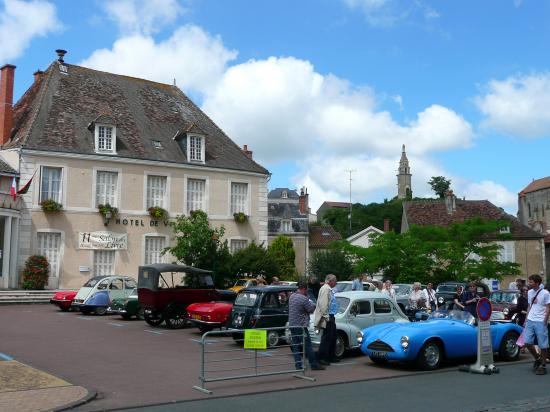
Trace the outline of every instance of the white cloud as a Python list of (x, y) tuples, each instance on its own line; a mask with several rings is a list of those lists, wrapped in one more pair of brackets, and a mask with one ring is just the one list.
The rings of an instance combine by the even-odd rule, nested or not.
[(236, 58), (237, 52), (225, 48), (220, 38), (209, 35), (198, 26), (188, 25), (176, 30), (171, 37), (166, 40), (157, 43), (152, 37), (138, 34), (118, 39), (111, 49), (104, 49), (96, 50), (91, 56), (80, 63), (84, 66), (100, 70), (143, 78), (170, 84), (176, 79), (178, 86), (188, 92), (193, 91), (204, 92), (217, 83), (226, 69), (226, 64)]
[(493, 80), (488, 83), (486, 94), (479, 96), (475, 99), (477, 106), (486, 117), (482, 124), (486, 127), (508, 134), (519, 137), (533, 138), (550, 135), (550, 118), (547, 112), (550, 105), (550, 72), (523, 76), (510, 77), (503, 81)]
[(492, 181), (482, 181), (467, 184), (463, 191), (465, 198), (471, 200), (489, 200), (494, 204), (504, 209), (509, 213), (514, 214), (517, 209), (517, 194), (510, 192), (507, 188), (502, 185)]
[(107, 17), (118, 25), (120, 30), (124, 33), (137, 34), (135, 33), (148, 34), (158, 31), (163, 26), (173, 23), (184, 10), (180, 3), (176, 0), (119, 0), (115, 1), (108, 1), (103, 4)]
[(374, 27), (390, 27), (395, 25), (400, 22), (413, 16), (417, 16), (426, 21), (432, 21), (440, 17), (440, 14), (434, 9), (420, 0), (411, 1), (407, 0), (342, 0), (346, 6), (352, 10), (358, 10), (362, 12), (365, 17), (368, 24)]
[(34, 37), (44, 36), (50, 33), (58, 31), (62, 28), (62, 24), (57, 18), (55, 6), (48, 1), (38, 0), (29, 1), (15, 0), (3, 0), (4, 6), (0, 13), (0, 64), (18, 58), (29, 45)]

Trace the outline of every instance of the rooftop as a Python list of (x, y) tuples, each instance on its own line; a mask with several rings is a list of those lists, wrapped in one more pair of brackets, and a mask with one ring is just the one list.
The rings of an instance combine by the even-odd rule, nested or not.
[(524, 195), (528, 193), (534, 192), (539, 190), (546, 189), (550, 188), (550, 176), (539, 179), (535, 180), (534, 180), (521, 191), (519, 193), (520, 196)]
[(310, 226), (309, 230), (310, 230), (309, 238), (310, 244), (310, 248), (325, 248), (333, 241), (341, 240), (342, 238), (340, 234), (331, 226)]

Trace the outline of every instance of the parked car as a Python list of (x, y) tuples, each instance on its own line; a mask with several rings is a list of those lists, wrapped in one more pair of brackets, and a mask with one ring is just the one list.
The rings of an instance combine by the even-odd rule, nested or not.
[[(230, 328), (241, 330), (255, 328), (284, 327), (288, 321), (288, 301), (291, 293), (298, 288), (295, 286), (278, 286), (273, 286), (255, 287), (243, 289), (238, 293), (230, 315)], [(270, 347), (276, 346), (284, 335), (284, 330), (279, 330), (275, 331), (268, 331), (267, 336), (267, 345)], [(236, 340), (242, 339), (243, 332), (235, 332), (232, 337)]]
[[(352, 281), (338, 281), (334, 289), (334, 292), (337, 293), (343, 292), (352, 291)], [(374, 291), (376, 288), (373, 283), (367, 282), (363, 282), (363, 290), (366, 291)]]
[[(376, 292), (364, 291), (350, 291), (336, 294), (336, 299), (338, 303), (338, 312), (335, 316), (337, 335), (335, 354), (336, 358), (341, 358), (347, 350), (358, 348), (361, 344), (357, 340), (358, 332), (370, 326), (378, 324), (396, 322), (409, 322), (409, 320), (392, 299), (390, 299), (387, 295)], [(314, 320), (311, 319), (309, 330), (313, 346), (319, 346), (323, 332), (314, 327)]]
[(128, 296), (127, 298), (117, 298), (112, 300), (111, 305), (107, 309), (107, 314), (119, 314), (124, 319), (128, 320), (134, 317), (141, 320), (144, 319), (143, 310), (139, 304), (138, 297), (138, 293), (137, 288), (134, 288)]
[(54, 294), (54, 297), (49, 302), (59, 307), (60, 310), (65, 311), (70, 311), (72, 303), (78, 291), (59, 291)]
[(492, 306), (493, 312), (502, 312), (505, 320), (511, 320), (515, 309), (520, 292), (519, 290), (498, 290), (493, 292), (492, 291), (490, 298)]
[(79, 309), (82, 313), (87, 314), (94, 313), (98, 315), (105, 315), (113, 299), (128, 297), (136, 285), (135, 279), (127, 276), (98, 276), (90, 279), (80, 288), (71, 305), (72, 308)]
[[(420, 369), (429, 370), (437, 369), (444, 359), (474, 357), (477, 353), (477, 337), (478, 331), (475, 324), (476, 320), (469, 312), (452, 310), (448, 311), (434, 311), (426, 321), (422, 322), (377, 325), (363, 330), (358, 337), (361, 341), (361, 351), (376, 363), (385, 363), (389, 361), (415, 362)], [(519, 349), (515, 342), (522, 332), (521, 327), (512, 323), (501, 323), (491, 322), (491, 334), (493, 351), (498, 353), (501, 360), (510, 361), (516, 360), (519, 355)]]
[[(443, 282), (438, 285), (436, 291), (436, 296), (438, 307), (441, 309), (452, 309), (451, 304), (452, 306), (454, 298), (458, 286), (462, 287), (464, 292), (468, 290), (468, 283), (460, 282)], [(491, 292), (488, 286), (484, 283), (480, 282), (476, 282), (477, 292), (480, 297), (490, 297)]]
[(196, 303), (192, 304), (187, 307), (187, 314), (190, 322), (196, 325), (201, 332), (204, 333), (215, 328), (221, 328), (226, 326), (233, 306), (233, 302), (215, 301), (214, 302)]
[(242, 279), (237, 279), (235, 283), (232, 287), (228, 288), (228, 290), (235, 292), (239, 292), (240, 290), (244, 288), (257, 286), (259, 283), (256, 279), (244, 278), (240, 278)]
[(230, 301), (234, 300), (235, 292), (215, 289), (212, 272), (188, 266), (158, 263), (139, 267), (138, 284), (138, 302), (144, 310), (144, 319), (150, 326), (158, 326), (164, 321), (169, 328), (180, 328), (186, 325), (189, 319), (187, 315), (186, 309), (190, 304), (200, 302), (209, 302), (215, 300)]

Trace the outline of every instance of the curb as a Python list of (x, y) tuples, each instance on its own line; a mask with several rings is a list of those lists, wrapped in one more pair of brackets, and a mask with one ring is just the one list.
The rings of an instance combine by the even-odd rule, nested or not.
[(96, 398), (98, 394), (96, 391), (91, 390), (87, 389), (88, 393), (88, 394), (79, 400), (57, 407), (56, 408), (51, 410), (51, 412), (59, 412), (75, 408), (82, 405), (90, 402)]

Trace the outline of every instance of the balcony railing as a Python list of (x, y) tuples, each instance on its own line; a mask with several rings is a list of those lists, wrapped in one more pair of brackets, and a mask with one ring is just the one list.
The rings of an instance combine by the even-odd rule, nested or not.
[(18, 195), (15, 201), (12, 196), (8, 193), (1, 193), (0, 191), (0, 209), (10, 209), (20, 211), (22, 207), (22, 198)]

